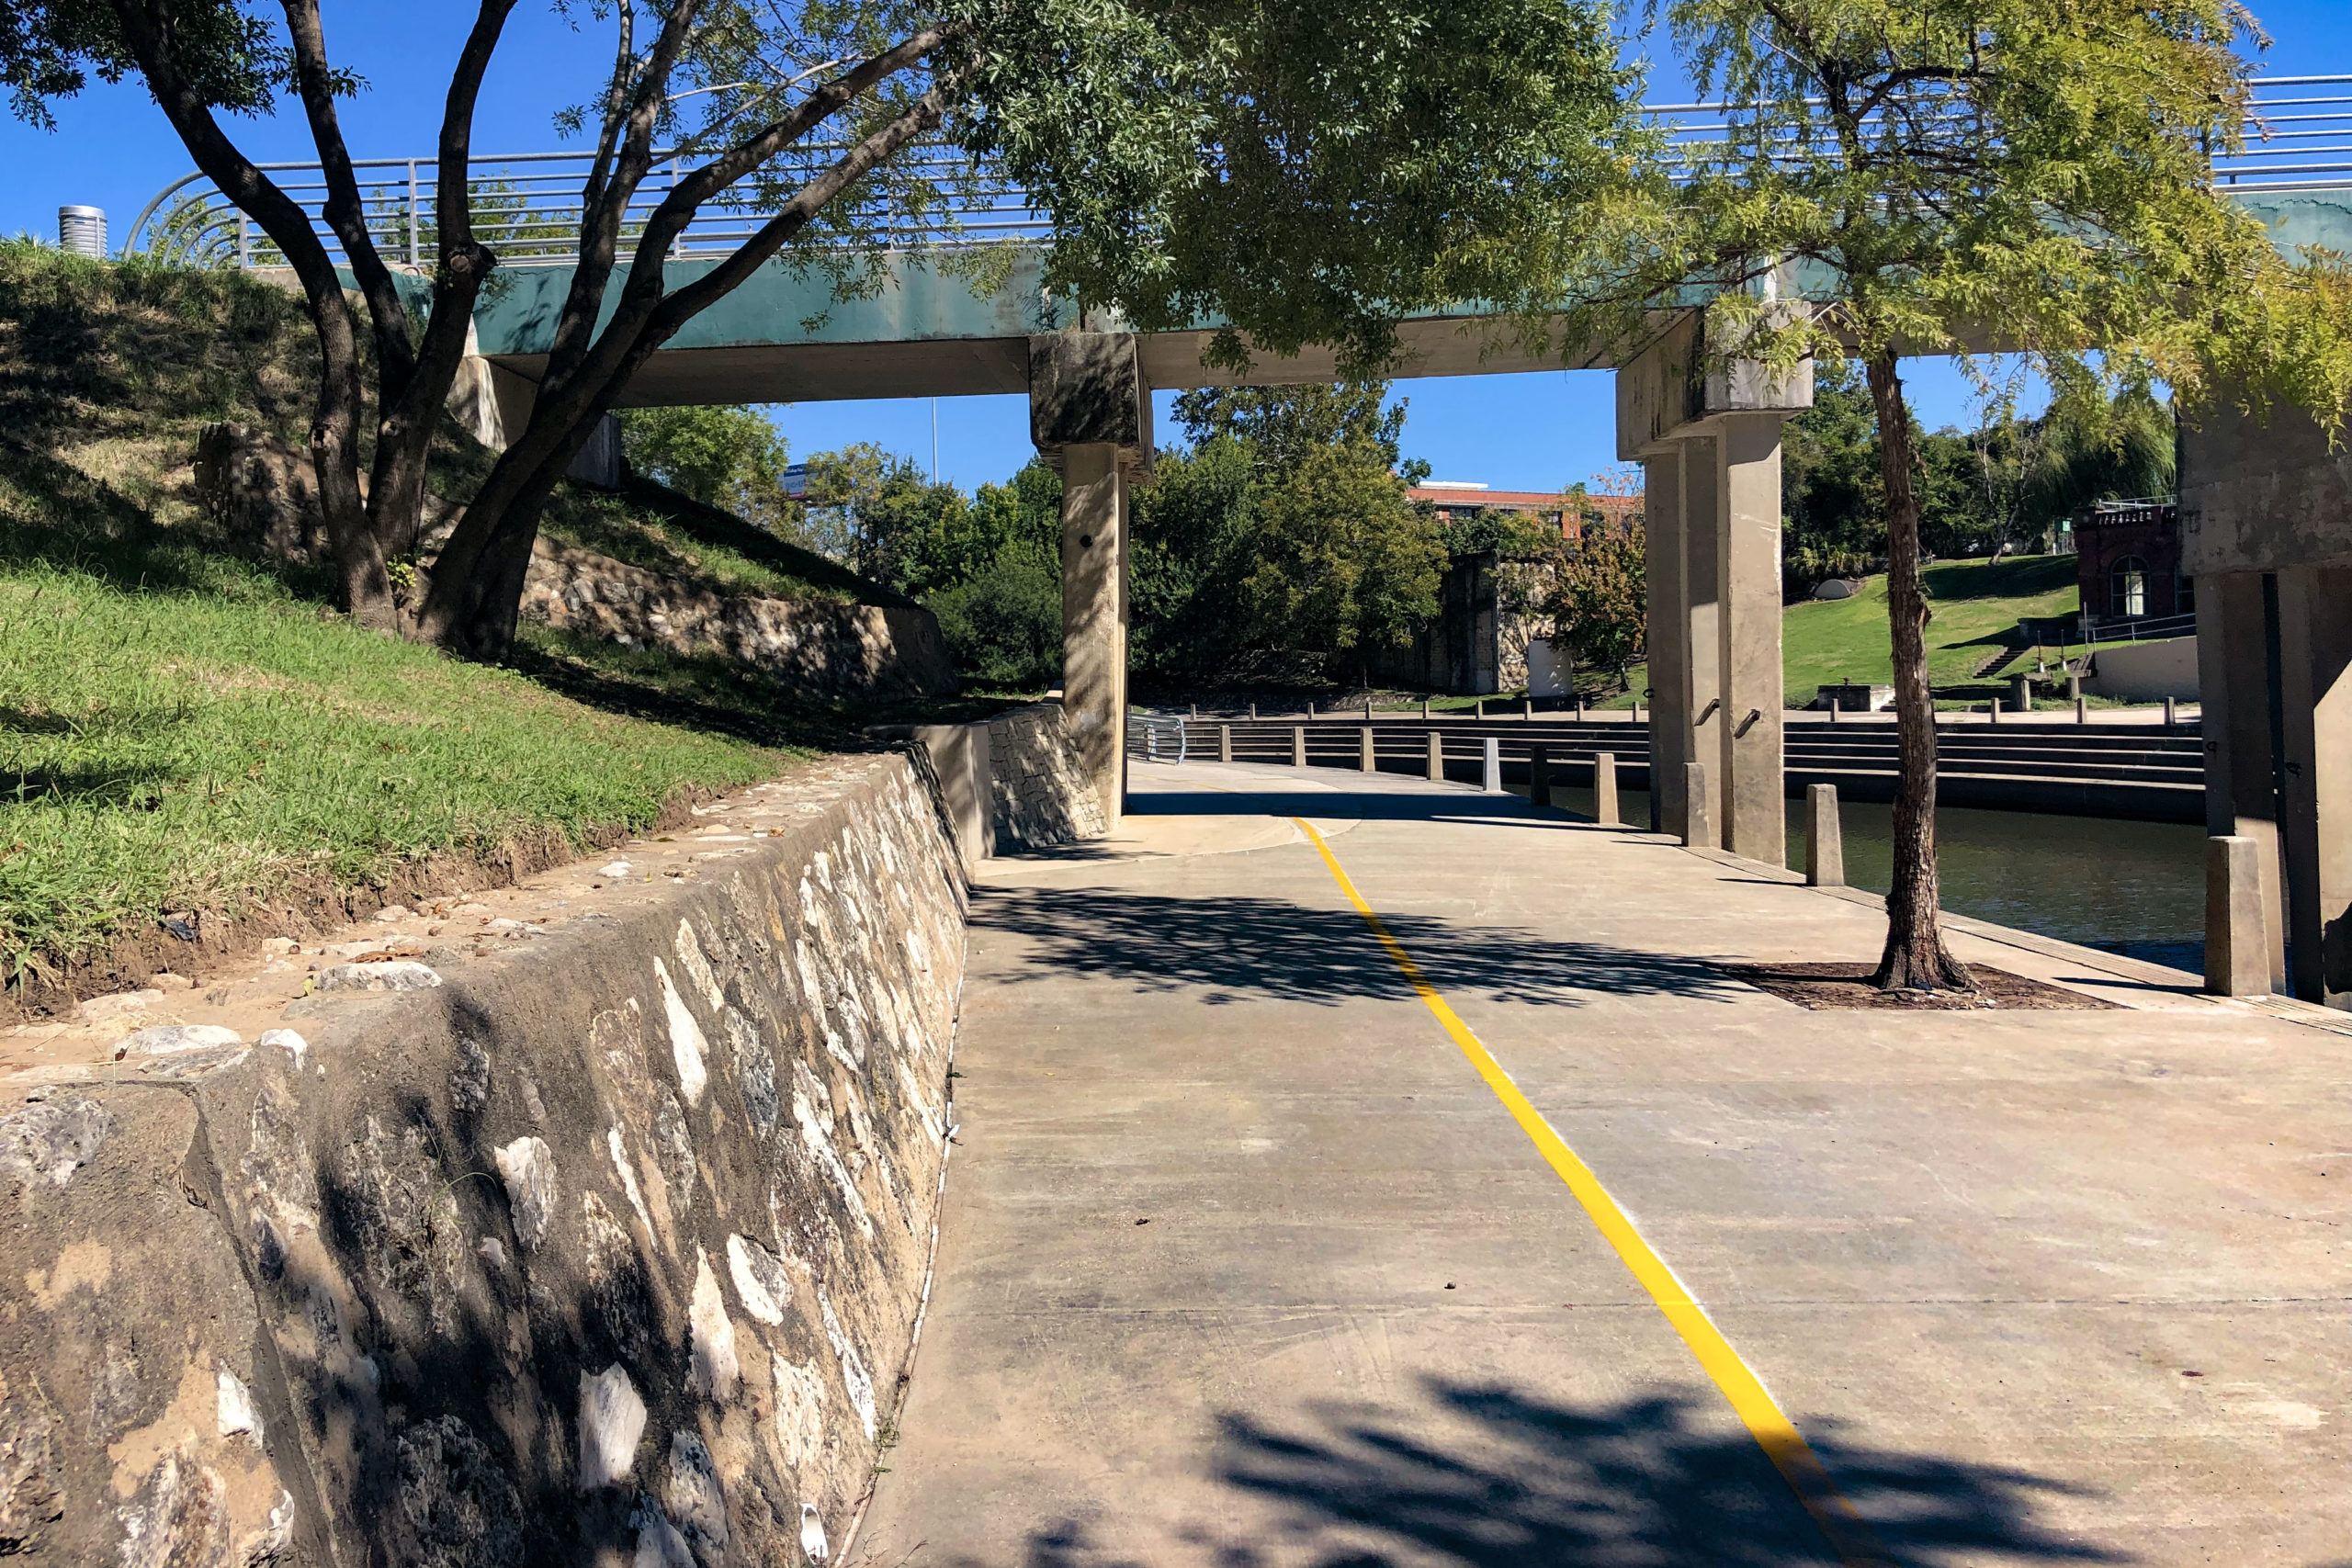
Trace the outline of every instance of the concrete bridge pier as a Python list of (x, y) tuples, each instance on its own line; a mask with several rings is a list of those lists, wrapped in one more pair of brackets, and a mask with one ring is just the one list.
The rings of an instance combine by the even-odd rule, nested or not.
[[(2267, 424), (2222, 408), (2183, 430), (2180, 475), (2185, 570), (2196, 581), (2200, 696), (2206, 749), (2209, 832), (2254, 840), (2261, 866), (2267, 961), (2274, 989), (2334, 1007), (2352, 1009), (2352, 456), (2329, 450), (2325, 436), (2309, 418), (2278, 410)], [(2227, 933), (2208, 931), (2209, 945)]]
[(1081, 757), (1113, 824), (1123, 815), (1125, 788), (1129, 491), (1149, 480), (1152, 458), (1150, 399), (1133, 334), (1069, 332), (1032, 336), (1028, 344), (1033, 438), (1042, 457), (1063, 477), (1062, 540), (1063, 704)]
[[(1703, 364), (1705, 312), (1690, 312), (1617, 374), (1620, 459), (1644, 463), (1648, 501), (1645, 510), (1655, 829), (1684, 836), (1694, 815), (1719, 825), (1724, 849), (1777, 865), (1785, 861), (1780, 550), (1781, 424), (1812, 403), (1811, 367), (1777, 378), (1744, 361), (1710, 375)], [(1685, 780), (1703, 780), (1708, 798), (1696, 804), (1687, 799)]]

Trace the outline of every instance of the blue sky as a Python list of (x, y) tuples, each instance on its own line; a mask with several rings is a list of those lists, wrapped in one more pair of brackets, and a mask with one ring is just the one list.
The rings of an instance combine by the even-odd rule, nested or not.
[[(1439, 478), (1492, 482), (1497, 488), (1554, 490), (1612, 465), (1613, 407), (1606, 373), (1561, 372), (1399, 382), (1396, 391), (1411, 400), (1405, 439), (1408, 455), (1428, 458)], [(125, 83), (58, 106), (54, 135), (0, 117), (0, 232), (29, 231), (53, 240), (59, 205), (93, 204), (107, 209), (118, 237), (150, 197), (193, 165), (142, 88)], [(345, 0), (328, 8), (329, 43), (338, 61), (368, 78), (368, 90), (342, 107), (347, 140), (359, 156), (406, 155), (429, 150), (448, 70), (474, 8), (459, 0)], [(482, 93), (475, 145), (487, 152), (516, 152), (558, 147), (550, 118), (606, 67), (608, 42), (601, 29), (578, 31), (540, 0), (527, 0), (515, 15)], [(966, 488), (1006, 477), (1028, 457), (1023, 398), (939, 399), (936, 407), (940, 473)], [(866, 439), (931, 464), (933, 404), (924, 399), (899, 401), (797, 405), (773, 413), (798, 454)], [(2352, 0), (2257, 0), (2254, 8), (2273, 38), (2267, 75), (2352, 73)], [(1941, 362), (1920, 361), (1908, 367), (1920, 414), (1930, 424), (1973, 422), (1963, 383)], [(298, 113), (234, 127), (246, 148), (264, 161), (304, 161), (314, 155)], [(1680, 101), (1689, 91), (1669, 62), (1653, 68), (1652, 101)]]

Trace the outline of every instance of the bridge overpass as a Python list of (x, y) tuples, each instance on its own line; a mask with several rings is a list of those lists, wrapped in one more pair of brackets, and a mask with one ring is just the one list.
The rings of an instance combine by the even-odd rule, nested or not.
[[(1152, 390), (1232, 381), (1202, 363), (1216, 323), (1148, 334), (1047, 297), (1035, 249), (1022, 249), (985, 289), (942, 264), (953, 248), (891, 256), (885, 288), (865, 298), (837, 299), (823, 269), (779, 259), (691, 322), (639, 373), (627, 400), (650, 405), (1027, 392), (1036, 448), (1063, 474), (1064, 697), (1098, 788), (1115, 815), (1125, 792), (1129, 491), (1150, 479)], [(2352, 464), (2299, 415), (2263, 425), (2225, 411), (2183, 434), (2181, 485), (2188, 568), (2199, 580), (2207, 820), (2214, 834), (2255, 839), (2261, 886), (2253, 903), (2217, 899), (2217, 917), (2259, 906), (2258, 925), (2209, 932), (2210, 947), (2264, 952), (2271, 988), (2352, 1006)], [(1783, 380), (1744, 375), (1696, 377), (1701, 307), (1630, 357), (1584, 344), (1531, 358), (1499, 321), (1472, 310), (1412, 316), (1400, 327), (1407, 378), (1572, 367), (1616, 374), (1619, 457), (1645, 468), (1654, 825), (1686, 836), (1696, 822), (1720, 848), (1776, 866), (1785, 855), (1780, 547), (1781, 423), (1812, 404), (1810, 367)], [(479, 305), (462, 400), (477, 433), (494, 446), (526, 415), (570, 277), (560, 243), (562, 182), (576, 176), (576, 154), (481, 159), (485, 180), (525, 204), (519, 260)], [(2262, 219), (2281, 246), (2352, 254), (2352, 76), (2278, 79), (2257, 102), (2266, 141), (2216, 167), (2229, 195)], [(1044, 231), (1015, 192), (984, 192), (961, 235), (1020, 243)], [(260, 261), (243, 218), (197, 193), (175, 231)], [(741, 216), (718, 215), (685, 233), (665, 270), (673, 288), (715, 265)], [(418, 260), (424, 159), (369, 164), (406, 197), (381, 204)], [(1248, 379), (1264, 384), (1330, 380), (1331, 355), (1261, 356)], [(131, 227), (135, 245), (164, 197)]]

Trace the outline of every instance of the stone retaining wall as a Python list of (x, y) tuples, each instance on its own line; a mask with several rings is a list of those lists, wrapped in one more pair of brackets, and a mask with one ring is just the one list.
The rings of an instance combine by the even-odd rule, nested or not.
[(204, 1043), (13, 1082), (0, 1134), (0, 1555), (135, 1568), (223, 1564), (797, 1563), (842, 1542), (890, 1435), (928, 1266), (950, 1117), (948, 1065), (961, 971), (965, 888), (919, 757), (849, 759), (775, 787), (781, 829), (505, 955), (382, 968), (380, 992), (310, 997), (257, 1043)]
[[(932, 612), (913, 604), (883, 605), (817, 597), (788, 599), (724, 593), (542, 537), (536, 542), (520, 607), (524, 617), (628, 646), (649, 646), (688, 656), (724, 658), (770, 672), (797, 688), (827, 698), (915, 698), (953, 693), (956, 684), (950, 659)], [(246, 426), (220, 423), (204, 431), (195, 467), (196, 486), (208, 509), (231, 531), (283, 558), (322, 564), (330, 558), (309, 457)], [(463, 509), (429, 498), (425, 520), (428, 541), (445, 538)]]
[(1056, 846), (1102, 836), (1109, 829), (1103, 806), (1085, 771), (1058, 701), (1050, 701), (1011, 711), (989, 720), (990, 817), (997, 853)]

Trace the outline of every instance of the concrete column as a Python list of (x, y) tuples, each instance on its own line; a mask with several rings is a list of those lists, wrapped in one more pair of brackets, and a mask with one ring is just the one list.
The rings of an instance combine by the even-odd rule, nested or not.
[(1681, 840), (1688, 846), (1715, 848), (1712, 819), (1706, 805), (1709, 799), (1703, 763), (1688, 762), (1683, 765), (1686, 780), (1686, 825)]
[[(1680, 442), (1683, 462), (1683, 609), (1679, 618), (1684, 653), (1680, 702), (1687, 719), (1681, 743), (1687, 761), (1704, 764), (1698, 773), (1684, 773), (1685, 781), (1703, 781), (1708, 792), (1702, 806), (1708, 824), (1722, 823), (1723, 732), (1726, 727), (1722, 685), (1722, 621), (1720, 549), (1722, 480), (1718, 439), (1708, 435)], [(1716, 845), (1711, 830), (1707, 843)]]
[(1614, 753), (1601, 752), (1595, 756), (1595, 819), (1603, 825), (1616, 825), (1620, 819), (1616, 764)]
[(1427, 777), (1432, 782), (1443, 782), (1445, 778), (1442, 737), (1432, 730), (1427, 737)]
[(1371, 773), (1377, 772), (1376, 761), (1374, 730), (1369, 725), (1360, 730), (1360, 772)]
[[(2264, 939), (2268, 944), (2267, 991), (2287, 991), (2277, 785), (2271, 740), (2270, 671), (2263, 581), (2259, 572), (2227, 572), (2199, 576), (2197, 637), (2205, 763), (2207, 829), (2212, 837), (2241, 837), (2253, 840), (2260, 880)], [(2207, 930), (2208, 945), (2229, 941), (2228, 933)]]
[(1781, 867), (1786, 859), (1783, 767), (1783, 684), (1781, 556), (1782, 415), (1770, 413), (1729, 414), (1717, 421), (1719, 529), (1716, 548), (1720, 713), (1716, 738), (1724, 847), (1747, 858)]
[(1842, 828), (1835, 785), (1815, 783), (1807, 787), (1807, 836), (1806, 883), (1817, 886), (1845, 886), (1842, 854)]
[(2266, 927), (2263, 905), (2262, 847), (2255, 839), (2240, 836), (2218, 836), (2208, 838), (2205, 966), (2206, 990), (2222, 996), (2260, 996), (2270, 992), (2270, 953), (2273, 946)]
[[(1652, 787), (1650, 793), (1651, 829), (1680, 836), (1685, 826), (1682, 764), (1690, 760), (1685, 746), (1688, 714), (1681, 705), (1686, 654), (1682, 631), (1682, 468), (1679, 451), (1670, 444), (1645, 460), (1645, 571), (1647, 592), (1645, 637), (1648, 682), (1653, 694), (1650, 729)], [(1640, 718), (1637, 694), (1634, 718)]]
[(1118, 448), (1106, 443), (1064, 447), (1062, 526), (1063, 705), (1084, 767), (1101, 796), (1109, 820), (1115, 822), (1123, 813), (1126, 700), (1125, 506)]
[(2299, 567), (2278, 573), (2285, 765), (2284, 838), (2288, 941), (2292, 992), (2301, 999), (2352, 1010), (2352, 567)]
[(1128, 484), (1148, 482), (1152, 452), (1149, 390), (1143, 381), (1136, 339), (1125, 334), (1068, 332), (1034, 335), (1028, 341), (1032, 439), (1040, 452), (1063, 477), (1061, 560), (1064, 656), (1063, 704), (1081, 760), (1113, 824), (1123, 815), (1125, 760)]

